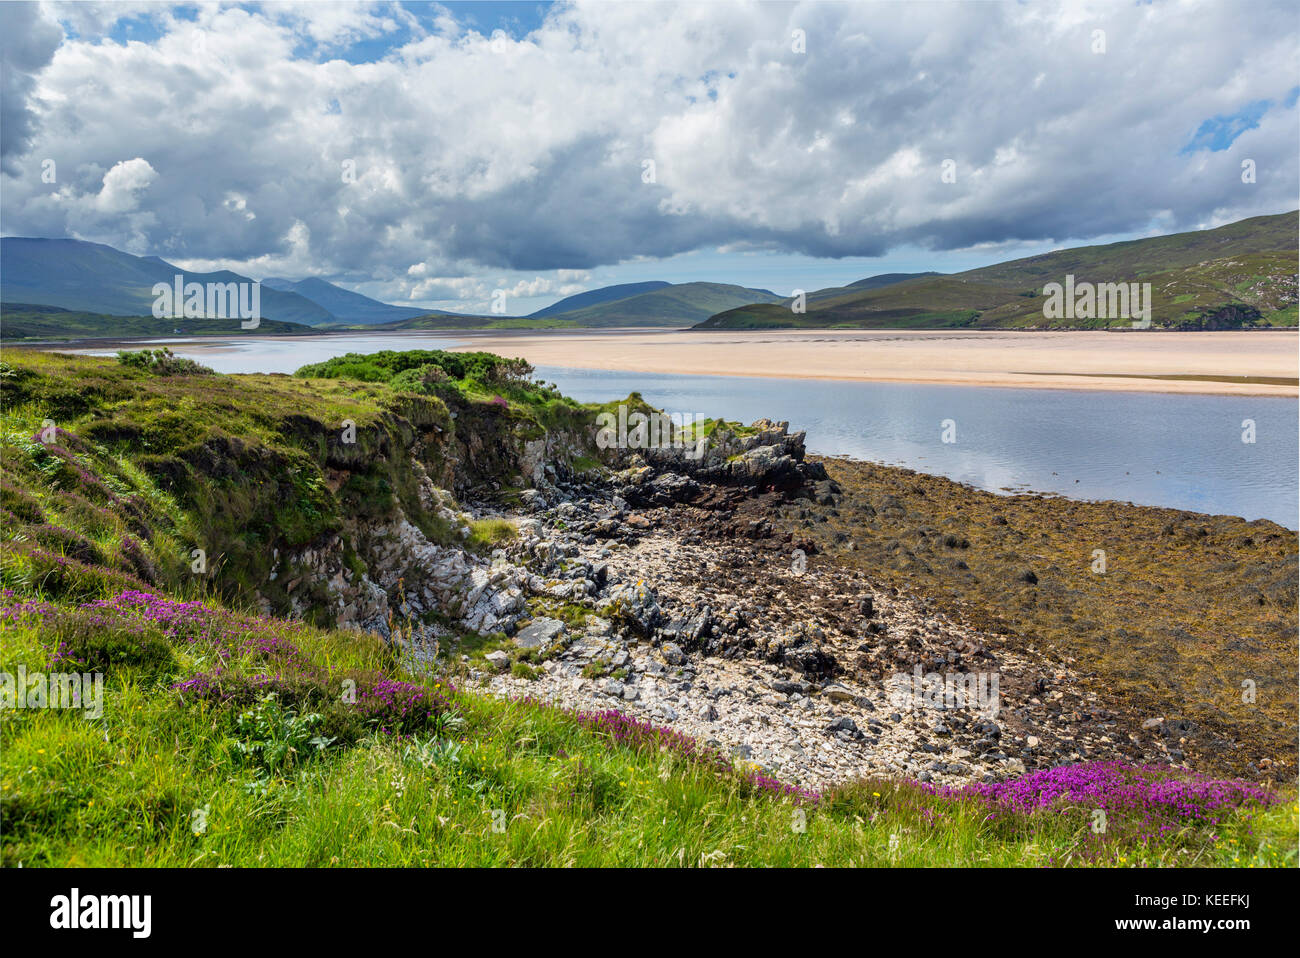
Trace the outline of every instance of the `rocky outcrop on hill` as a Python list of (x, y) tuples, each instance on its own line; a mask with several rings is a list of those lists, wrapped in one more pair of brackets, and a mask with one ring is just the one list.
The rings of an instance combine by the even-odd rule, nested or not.
[(700, 482), (781, 490), (797, 489), (807, 483), (827, 479), (825, 468), (819, 463), (805, 461), (805, 432), (789, 433), (788, 422), (775, 422), (764, 419), (756, 422), (747, 430), (737, 432), (721, 425), (700, 445), (690, 445), (684, 448), (668, 446), (640, 451), (640, 455), (656, 472), (683, 475)]
[[(420, 621), (433, 612), (469, 631), (483, 633), (511, 630), (522, 614), (528, 594), (567, 599), (588, 595), (597, 583), (585, 588), (548, 586), (500, 555), (490, 558), (472, 554), (463, 544), (470, 534), (469, 515), (458, 510), (450, 492), (437, 488), (420, 461), (414, 457), (409, 465), (424, 518), (450, 531), (451, 542), (439, 544), (427, 536), (400, 501), (392, 504), (382, 517), (346, 518), (341, 531), (308, 548), (280, 555), (271, 578), (290, 595), (290, 614), (303, 615), (320, 603), (334, 613), (337, 623), (389, 635), (394, 622)], [(820, 464), (805, 462), (804, 433), (789, 434), (787, 424), (761, 420), (740, 437), (723, 427), (700, 460), (690, 460), (679, 449), (617, 451), (616, 460), (638, 463), (594, 482), (609, 495), (609, 507), (599, 531), (617, 536), (621, 517), (629, 507), (687, 502), (703, 494), (702, 481), (724, 481), (742, 496), (750, 489), (799, 490), (813, 478), (826, 475)], [(531, 509), (574, 509), (564, 463), (583, 448), (579, 436), (550, 432), (541, 438), (521, 441), (514, 453), (504, 453), (534, 487), (523, 492), (521, 499)], [(528, 557), (547, 569), (563, 556), (544, 551)], [(642, 619), (643, 633), (657, 623)], [(263, 609), (271, 611), (269, 599), (262, 599)]]

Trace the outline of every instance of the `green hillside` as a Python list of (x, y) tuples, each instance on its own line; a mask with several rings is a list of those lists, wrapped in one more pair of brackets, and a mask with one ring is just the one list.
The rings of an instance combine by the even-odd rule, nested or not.
[[(155, 256), (139, 257), (101, 244), (72, 239), (4, 237), (0, 242), (0, 298), (7, 302), (55, 306), (70, 310), (125, 316), (151, 315), (155, 297), (152, 291), (157, 283), (172, 284), (179, 274), (186, 283), (247, 283), (253, 280), (227, 270), (209, 273), (186, 271)], [(325, 308), (299, 294), (264, 286), (259, 293), (262, 319), (316, 325), (337, 321), (335, 316)]]
[(328, 327), (331, 331), (346, 330), (385, 331), (418, 330), (476, 330), (573, 328), (578, 325), (575, 321), (558, 318), (544, 318), (464, 315), (447, 313), (431, 313), (419, 317), (392, 323), (360, 325), (348, 324)]
[(530, 318), (541, 318), (560, 314), (611, 301), (626, 299), (630, 297), (670, 286), (666, 281), (649, 281), (639, 283), (619, 284), (586, 291), (569, 296), (530, 314)]
[(122, 316), (62, 309), (58, 307), (7, 303), (0, 307), (0, 339), (6, 342), (98, 338), (168, 337), (178, 331), (186, 335), (245, 336), (284, 334), (310, 334), (316, 331), (311, 328), (297, 323), (263, 320), (255, 330), (244, 330), (234, 321), (227, 319), (157, 319), (151, 316)]
[[(638, 326), (688, 327), (722, 311), (747, 303), (779, 301), (779, 297), (771, 291), (718, 283), (696, 282), (675, 285), (655, 283), (633, 284), (590, 291), (561, 301), (557, 306), (570, 301), (592, 303), (586, 306), (554, 313), (551, 307), (525, 317), (479, 316), (447, 314), (428, 315), (400, 322), (362, 327), (336, 327), (378, 330), (448, 329), (466, 330), (489, 329), (545, 329)], [(651, 289), (617, 299), (605, 298), (610, 290), (641, 289)]]
[(1153, 328), (1235, 328), (1254, 325), (1296, 326), (1297, 281), (1296, 212), (1248, 219), (1219, 228), (1098, 246), (1067, 249), (951, 275), (921, 276), (881, 288), (824, 290), (809, 296), (805, 314), (792, 313), (789, 302), (750, 304), (712, 316), (698, 328), (1095, 328), (1132, 325), (1130, 319), (1046, 319), (1044, 288), (1048, 283), (1063, 283), (1068, 273), (1079, 283), (1151, 283)]
[(769, 291), (718, 283), (694, 282), (669, 286), (621, 299), (553, 315), (548, 318), (570, 320), (581, 327), (653, 326), (678, 327), (694, 325), (719, 312), (750, 303), (779, 301), (779, 297)]

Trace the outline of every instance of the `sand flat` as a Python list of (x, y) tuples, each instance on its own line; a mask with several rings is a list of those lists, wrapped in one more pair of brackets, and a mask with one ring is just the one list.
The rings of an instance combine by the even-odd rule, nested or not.
[[(642, 329), (557, 331), (545, 333), (455, 331), (452, 335), (465, 343), (457, 349), (484, 350), (525, 358), (535, 365), (646, 372), (1071, 389), (1288, 396), (1300, 395), (1295, 383), (1300, 371), (1300, 338), (1295, 330), (1189, 333), (1157, 332), (1069, 332), (857, 330), (707, 331)], [(1174, 379), (1149, 377), (1213, 377), (1217, 379)], [(1289, 382), (1250, 382), (1280, 378)]]

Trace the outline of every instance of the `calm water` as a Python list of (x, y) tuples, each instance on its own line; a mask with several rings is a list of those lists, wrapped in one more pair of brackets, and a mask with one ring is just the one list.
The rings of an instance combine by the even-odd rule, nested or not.
[[(692, 376), (539, 367), (539, 375), (558, 384), (564, 393), (582, 401), (604, 401), (639, 391), (648, 402), (672, 412), (701, 413), (747, 422), (763, 417), (790, 421), (792, 429), (806, 429), (809, 451), (901, 465), (989, 490), (1057, 492), (1074, 498), (1107, 499), (1272, 520), (1294, 530), (1298, 527), (1300, 405), (1295, 400), (1270, 397), (1240, 397)], [(1244, 419), (1255, 420), (1255, 443), (1242, 443)], [(956, 443), (942, 442), (943, 421), (954, 421)]]
[[(580, 401), (607, 401), (639, 391), (647, 401), (670, 412), (716, 416), (748, 423), (763, 417), (791, 422), (791, 428), (806, 430), (809, 451), (900, 465), (995, 491), (1054, 492), (1081, 499), (1112, 499), (1211, 513), (1270, 519), (1293, 530), (1299, 526), (1300, 405), (1293, 399), (794, 380), (624, 372), (538, 367), (538, 375)], [(445, 335), (410, 334), (245, 342), (214, 348), (214, 343), (172, 345), (176, 354), (191, 356), (220, 372), (287, 372), (338, 354), (409, 348), (446, 348), (457, 341)], [(1255, 420), (1255, 443), (1242, 442), (1242, 421)], [(942, 442), (943, 421), (955, 423), (955, 443)]]

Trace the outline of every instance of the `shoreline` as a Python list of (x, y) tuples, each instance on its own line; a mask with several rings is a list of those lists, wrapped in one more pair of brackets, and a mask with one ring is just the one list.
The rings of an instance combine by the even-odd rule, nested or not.
[(1300, 398), (1300, 356), (1295, 329), (1135, 336), (1102, 332), (899, 330), (808, 330), (743, 333), (696, 330), (621, 330), (612, 332), (566, 331), (543, 338), (534, 334), (467, 333), (451, 351), (488, 350), (509, 345), (535, 366), (684, 375), (1093, 391), (1255, 396)]
[(90, 350), (183, 345), (195, 353), (227, 351), (258, 343), (320, 342), (336, 336), (391, 339), (394, 348), (419, 348), (415, 340), (433, 340), (449, 351), (511, 352), (538, 366), (653, 374), (1063, 390), (1300, 398), (1300, 342), (1296, 329), (1132, 334), (1097, 331), (807, 330), (725, 331), (648, 328), (623, 328), (606, 330), (500, 331), (444, 330), (213, 338), (169, 337), (130, 340), (109, 338), (52, 343), (8, 344), (9, 348), (78, 354)]
[[(1214, 663), (1200, 654), (1216, 633), (1252, 636), (1252, 645), (1233, 648), (1248, 671), (1280, 682), (1286, 671), (1287, 553), (1294, 550), (1295, 532), (1224, 518), (1116, 502), (1085, 503), (1028, 496), (1011, 500), (906, 469), (840, 461), (788, 491), (722, 484), (670, 460), (613, 474), (609, 483), (551, 485), (525, 501), (513, 556), (569, 556), (577, 580), (587, 564), (608, 582), (598, 601), (625, 610), (606, 623), (543, 611), (520, 631), (515, 644), (530, 650), (538, 636), (555, 636), (555, 655), (517, 673), (500, 656), (481, 667), (480, 688), (503, 697), (529, 695), (575, 711), (620, 708), (637, 718), (713, 742), (785, 781), (819, 789), (879, 774), (954, 785), (1088, 760), (1158, 763), (1260, 780), (1293, 767), (1294, 704), (1270, 703), (1267, 735), (1250, 709), (1222, 707), (1212, 691)], [(944, 711), (941, 722), (890, 697), (893, 676), (954, 670), (964, 674), (997, 674), (1002, 700), (993, 731), (972, 711)], [(1208, 598), (1196, 585), (1209, 570), (1257, 545), (1270, 544), (1239, 588)], [(1139, 554), (1115, 553), (1113, 578), (1104, 580), (1077, 560), (1089, 546), (1122, 533), (1142, 543)], [(1134, 615), (1151, 602), (1148, 582), (1160, 583), (1157, 616)], [(1172, 660), (1179, 679), (1168, 688), (1152, 687)], [(1188, 645), (1171, 640), (1167, 625), (1186, 631)], [(1040, 602), (1066, 615), (1044, 617)], [(536, 574), (564, 577), (546, 564)], [(471, 507), (495, 515), (489, 502)]]

